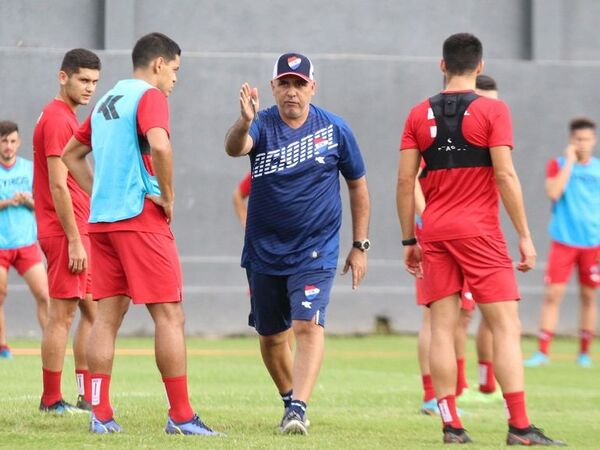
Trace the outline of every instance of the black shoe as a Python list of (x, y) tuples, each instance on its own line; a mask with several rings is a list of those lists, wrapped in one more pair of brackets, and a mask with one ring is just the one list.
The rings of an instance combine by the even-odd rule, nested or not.
[(87, 411), (92, 411), (92, 405), (87, 401), (85, 399), (82, 395), (79, 395), (77, 400), (76, 407), (82, 410)]
[(558, 446), (566, 446), (566, 443), (562, 441), (554, 440), (544, 435), (543, 431), (531, 424), (528, 428), (520, 429), (509, 425), (509, 429), (506, 442), (507, 445), (521, 445), (530, 446), (535, 445)]
[(43, 402), (40, 402), (39, 410), (42, 412), (51, 413), (60, 415), (69, 414), (85, 413), (88, 412), (79, 408), (68, 403), (64, 399), (60, 399), (60, 400), (49, 406), (44, 405)]
[(472, 443), (472, 441), (466, 432), (465, 428), (455, 428), (448, 425), (443, 428), (443, 434), (444, 432), (443, 441), (444, 443), (451, 444), (453, 443), (460, 444)]

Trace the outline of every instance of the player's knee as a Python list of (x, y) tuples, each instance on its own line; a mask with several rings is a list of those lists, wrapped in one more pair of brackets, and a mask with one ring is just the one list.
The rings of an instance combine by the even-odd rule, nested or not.
[(7, 291), (6, 288), (4, 288), (0, 287), (0, 307), (3, 306), (5, 300), (7, 295)]
[(294, 333), (297, 338), (301, 338), (304, 336), (311, 336), (317, 334), (321, 332), (321, 327), (317, 324), (316, 324), (314, 320), (296, 320), (293, 325), (293, 329)]

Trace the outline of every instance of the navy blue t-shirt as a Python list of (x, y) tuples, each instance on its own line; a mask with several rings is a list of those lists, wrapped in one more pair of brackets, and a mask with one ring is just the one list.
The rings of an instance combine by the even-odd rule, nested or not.
[(249, 132), (254, 144), (250, 154), (252, 178), (252, 192), (249, 199), (244, 248), (242, 256), (242, 266), (256, 272), (275, 275), (288, 275), (304, 271), (336, 268), (339, 251), (339, 230), (341, 223), (341, 208), (339, 172), (348, 180), (355, 180), (365, 175), (365, 166), (357, 143), (350, 129), (343, 119), (311, 104), (308, 116), (304, 124), (297, 129), (290, 128), (281, 118), (276, 106), (260, 111)]

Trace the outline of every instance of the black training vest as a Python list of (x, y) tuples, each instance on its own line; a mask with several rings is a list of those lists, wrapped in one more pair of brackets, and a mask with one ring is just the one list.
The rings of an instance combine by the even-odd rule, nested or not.
[(428, 99), (436, 121), (437, 132), (435, 140), (422, 154), (426, 164), (420, 176), (421, 178), (426, 177), (428, 172), (433, 170), (474, 167), (491, 167), (492, 163), (489, 148), (476, 146), (467, 142), (462, 133), (462, 124), (464, 115), (468, 107), (479, 95), (472, 92), (465, 93), (441, 93)]

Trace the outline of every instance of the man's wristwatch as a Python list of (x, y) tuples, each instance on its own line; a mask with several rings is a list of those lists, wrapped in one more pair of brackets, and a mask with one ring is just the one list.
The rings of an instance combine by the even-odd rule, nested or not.
[(417, 244), (417, 240), (414, 236), (413, 238), (404, 240), (402, 240), (402, 245), (405, 246), (412, 246)]
[(356, 248), (364, 252), (368, 251), (370, 249), (371, 245), (370, 240), (368, 239), (363, 239), (365, 240), (354, 241), (353, 244), (353, 248)]

